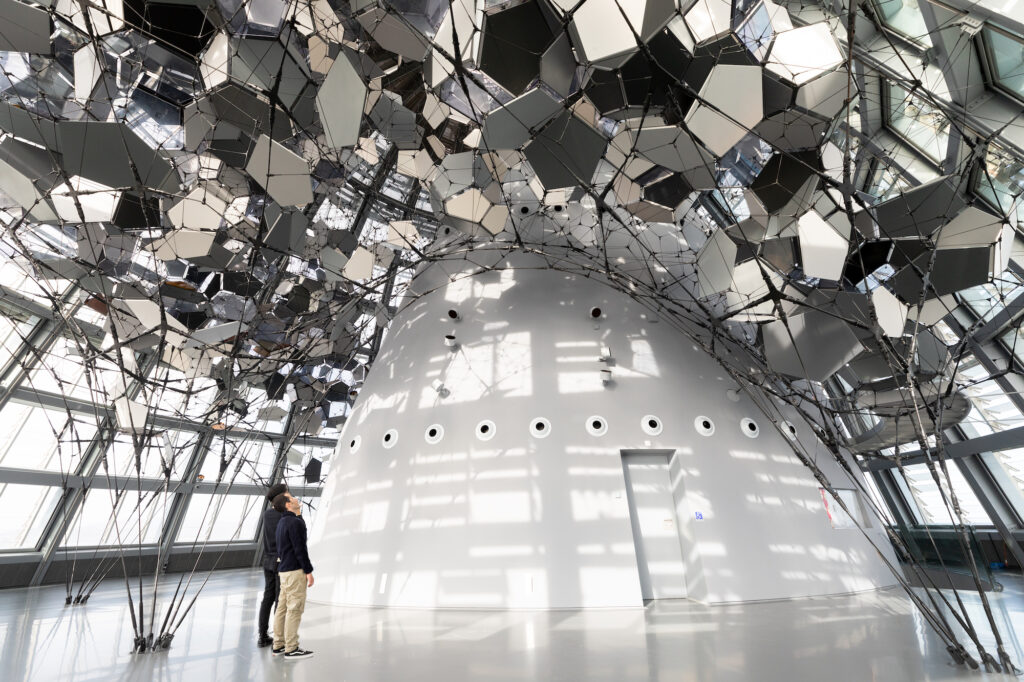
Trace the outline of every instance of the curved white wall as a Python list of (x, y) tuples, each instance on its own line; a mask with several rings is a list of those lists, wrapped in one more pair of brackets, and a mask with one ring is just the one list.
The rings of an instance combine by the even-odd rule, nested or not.
[[(526, 266), (538, 264), (525, 255), (511, 259), (517, 266), (452, 281), (442, 274), (458, 266), (441, 263), (420, 278), (420, 292), (433, 277), (439, 286), (411, 303), (397, 316), (339, 442), (310, 548), (318, 583), (310, 599), (349, 604), (430, 607), (555, 607), (640, 606), (642, 602), (620, 450), (661, 448), (674, 450), (672, 475), (689, 597), (705, 602), (731, 602), (850, 592), (894, 583), (872, 547), (857, 530), (833, 530), (824, 511), (818, 484), (783, 438), (745, 395), (734, 403), (726, 394), (733, 385), (717, 363), (667, 324), (650, 322), (651, 315), (632, 299), (590, 278)], [(799, 437), (837, 487), (853, 487), (803, 425)], [(601, 346), (610, 349), (613, 385), (601, 384)], [(710, 416), (716, 427), (712, 437), (699, 436), (693, 424), (698, 415)], [(584, 423), (595, 414), (605, 418), (608, 431), (600, 437), (589, 434)], [(551, 423), (547, 438), (533, 437), (528, 427), (536, 417)], [(644, 415), (654, 415), (663, 423), (660, 435), (642, 430)], [(756, 440), (740, 434), (745, 416), (761, 425)], [(485, 419), (495, 424), (491, 440), (478, 439), (475, 427)], [(429, 444), (425, 434), (433, 424), (444, 428), (440, 442)], [(876, 522), (870, 531), (880, 547), (890, 546)], [(442, 338), (453, 332), (460, 346), (450, 353)], [(601, 307), (600, 320), (590, 318), (592, 307)], [(453, 323), (447, 314), (457, 309), (462, 319)], [(431, 383), (437, 380), (445, 385), (441, 395)]]

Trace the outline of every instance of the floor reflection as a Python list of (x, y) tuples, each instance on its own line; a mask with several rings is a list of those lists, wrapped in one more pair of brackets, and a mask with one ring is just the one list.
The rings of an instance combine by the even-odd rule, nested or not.
[[(224, 571), (214, 575), (168, 652), (135, 657), (129, 653), (132, 634), (122, 582), (110, 581), (97, 590), (86, 607), (64, 607), (63, 587), (0, 591), (0, 678), (5, 682), (75, 680), (287, 680), (297, 682), (320, 680), (434, 680), (478, 682), (489, 680), (669, 680), (683, 682), (829, 680), (834, 682), (1013, 679), (997, 675), (986, 675), (953, 666), (940, 643), (897, 589), (846, 597), (707, 608), (687, 601), (655, 601), (645, 610), (533, 611), (446, 611), (343, 608), (310, 603), (304, 618), (302, 644), (316, 651), (314, 659), (296, 662), (279, 661), (254, 647), (256, 608), (263, 577), (256, 571)], [(1024, 628), (1024, 583), (1019, 576), (1000, 575), (1005, 591), (990, 595), (996, 621), (1003, 630), (1008, 652), (1020, 663)], [(985, 621), (979, 600), (962, 594), (976, 624)], [(987, 647), (992, 643), (991, 633), (981, 634)]]

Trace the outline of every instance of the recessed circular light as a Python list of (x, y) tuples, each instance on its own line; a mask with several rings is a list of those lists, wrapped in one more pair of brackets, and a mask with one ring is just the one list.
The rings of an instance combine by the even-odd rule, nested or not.
[(435, 444), (441, 441), (444, 436), (444, 428), (439, 424), (434, 424), (426, 428), (424, 435), (425, 441), (429, 444)]
[(476, 425), (476, 437), (482, 441), (487, 441), (494, 437), (496, 431), (496, 427), (494, 422), (490, 420), (483, 420)]
[(656, 436), (662, 434), (663, 426), (661, 421), (658, 417), (649, 414), (644, 416), (641, 420), (641, 425), (644, 432), (649, 435)]
[(704, 436), (710, 436), (714, 434), (715, 430), (714, 422), (708, 417), (702, 415), (697, 417), (694, 421), (694, 426), (698, 433)]
[(603, 417), (595, 416), (588, 417), (585, 423), (587, 432), (594, 436), (603, 436), (607, 431), (608, 426), (606, 421)]
[(537, 438), (545, 438), (551, 433), (551, 423), (545, 418), (536, 418), (531, 421), (529, 429), (531, 435)]

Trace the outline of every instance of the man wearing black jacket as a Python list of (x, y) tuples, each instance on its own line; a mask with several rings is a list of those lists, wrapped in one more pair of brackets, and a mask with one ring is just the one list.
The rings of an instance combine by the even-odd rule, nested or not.
[[(258, 647), (266, 647), (273, 643), (273, 639), (269, 635), (269, 620), (272, 607), (278, 600), (280, 585), (278, 577), (277, 560), (276, 530), (281, 514), (271, 506), (264, 512), (262, 534), (263, 552), (262, 563), (264, 571), (265, 587), (258, 617)], [(279, 483), (269, 488), (266, 497), (268, 502), (272, 502), (274, 498), (283, 493), (287, 492), (287, 484)]]
[(286, 660), (295, 660), (311, 656), (313, 652), (299, 647), (298, 630), (305, 604), (307, 588), (314, 586), (313, 568), (308, 556), (306, 526), (301, 517), (301, 502), (288, 493), (283, 493), (274, 498), (273, 506), (281, 515), (276, 534), (279, 579), (281, 584), (279, 601), (275, 616), (273, 651), (275, 655), (283, 653)]

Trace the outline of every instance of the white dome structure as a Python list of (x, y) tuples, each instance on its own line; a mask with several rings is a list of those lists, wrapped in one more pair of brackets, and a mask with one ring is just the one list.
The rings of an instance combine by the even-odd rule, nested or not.
[[(894, 584), (894, 579), (875, 547), (894, 560), (884, 530), (870, 519), (853, 484), (792, 408), (771, 402), (774, 422), (755, 404), (771, 400), (762, 392), (739, 391), (722, 366), (679, 330), (659, 320), (632, 298), (594, 278), (552, 269), (539, 257), (486, 246), (467, 259), (453, 256), (428, 266), (410, 287), (419, 294), (399, 311), (342, 433), (311, 542), (319, 589), (310, 598), (340, 604), (406, 607), (568, 608), (641, 606), (645, 599), (685, 597), (710, 604), (846, 593)], [(835, 487), (847, 487), (866, 534), (830, 518), (818, 480), (797, 456), (783, 429), (812, 457)]]

